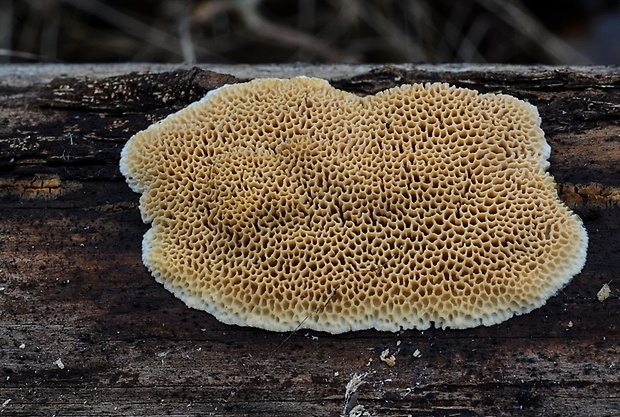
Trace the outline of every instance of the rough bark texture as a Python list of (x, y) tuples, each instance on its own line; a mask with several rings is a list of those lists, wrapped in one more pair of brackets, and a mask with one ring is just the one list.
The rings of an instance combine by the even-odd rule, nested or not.
[[(375, 416), (620, 416), (620, 275), (620, 73), (617, 69), (591, 68), (423, 66), (376, 67), (210, 67), (220, 74), (200, 69), (125, 65), (121, 66), (7, 66), (0, 69), (0, 404), (1, 415), (21, 416), (146, 415), (198, 416), (281, 415), (335, 416), (363, 411)], [(406, 82), (443, 81), (485, 92), (505, 92), (537, 104), (552, 151), (550, 171), (558, 181), (561, 197), (583, 217), (591, 239), (586, 269), (542, 308), (493, 327), (464, 330), (405, 331), (397, 334), (366, 331), (334, 336), (310, 331), (283, 334), (224, 325), (205, 313), (189, 309), (153, 280), (141, 262), (141, 238), (147, 227), (140, 220), (137, 195), (129, 190), (118, 170), (119, 152), (129, 136), (223, 84), (265, 75), (286, 76), (301, 74), (328, 77), (336, 87), (364, 95)], [(596, 295), (605, 282), (611, 286), (611, 297), (601, 303)], [(393, 368), (379, 359), (385, 348), (396, 357)], [(149, 68), (166, 74), (146, 74)]]

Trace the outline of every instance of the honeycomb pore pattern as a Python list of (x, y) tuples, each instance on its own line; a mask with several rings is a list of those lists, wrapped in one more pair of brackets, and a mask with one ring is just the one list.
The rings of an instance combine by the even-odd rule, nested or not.
[(132, 137), (122, 151), (121, 170), (133, 190), (141, 194), (140, 205), (143, 221), (152, 224), (143, 241), (143, 261), (155, 278), (189, 306), (207, 311), (223, 322), (280, 331), (308, 328), (334, 333), (371, 328), (385, 330), (437, 327), (463, 328), (494, 324), (541, 306), (584, 267), (588, 237), (580, 220), (559, 200), (552, 177), (547, 173), (549, 152), (535, 107), (510, 96), (487, 94), (443, 84), (405, 85), (362, 98), (333, 88), (325, 81), (303, 77), (289, 80), (267, 79), (223, 87)]

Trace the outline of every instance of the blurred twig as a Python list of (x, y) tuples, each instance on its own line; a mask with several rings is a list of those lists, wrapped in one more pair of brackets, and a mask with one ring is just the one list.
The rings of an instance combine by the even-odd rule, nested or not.
[(263, 38), (288, 46), (298, 47), (307, 50), (329, 62), (338, 62), (355, 61), (346, 51), (340, 51), (329, 46), (312, 36), (294, 29), (266, 20), (258, 10), (258, 6), (262, 0), (236, 0), (237, 7), (236, 10), (240, 15), (246, 26), (250, 31)]
[(3, 58), (7, 58), (7, 60), (11, 58), (18, 58), (31, 61), (39, 61), (43, 60), (43, 57), (39, 55), (26, 52), (17, 51), (4, 48), (0, 48), (0, 61)]
[[(319, 62), (485, 62), (567, 64), (589, 63), (588, 59), (546, 28), (519, 0), (286, 0), (153, 0), (121, 3), (108, 0), (0, 0), (0, 61), (25, 60), (82, 62), (86, 61), (133, 60), (175, 62), (278, 62), (295, 60)], [(146, 3), (153, 7), (139, 9)]]
[(40, 50), (42, 55), (46, 61), (57, 61), (57, 53), (60, 25), (60, 19), (58, 6), (56, 0), (52, 0), (44, 3), (42, 6), (42, 12), (45, 17), (42, 23), (41, 32)]
[[(58, 0), (61, 2), (72, 6), (87, 13), (94, 15), (110, 24), (139, 39), (147, 43), (166, 50), (178, 56), (182, 56), (181, 52), (183, 49), (182, 40), (153, 26), (143, 23), (143, 22), (113, 8), (98, 0)], [(209, 51), (201, 47), (193, 47), (202, 54), (208, 55)]]
[(547, 29), (529, 13), (525, 12), (525, 8), (519, 0), (477, 0), (479, 4), (484, 7), (512, 28), (523, 38), (538, 46), (543, 51), (551, 58), (554, 64), (587, 64), (591, 63), (589, 59), (571, 47)]
[(353, 8), (365, 22), (375, 29), (380, 36), (389, 44), (391, 48), (399, 52), (402, 56), (404, 61), (414, 62), (429, 61), (429, 56), (420, 44), (417, 39), (413, 39), (392, 22), (372, 4), (365, 0), (348, 0), (357, 2), (357, 6)]
[(479, 39), (474, 40), (462, 32), (468, 29), (466, 23), (467, 16), (471, 16), (473, 3), (471, 2), (457, 2), (446, 19), (442, 34), (440, 36), (440, 42), (446, 44), (446, 48), (454, 61), (473, 62), (486, 62), (485, 57), (480, 53), (479, 44)]
[(0, 2), (0, 62), (5, 62), (10, 60), (10, 51), (12, 46), (13, 32), (13, 0), (7, 0), (3, 2)]

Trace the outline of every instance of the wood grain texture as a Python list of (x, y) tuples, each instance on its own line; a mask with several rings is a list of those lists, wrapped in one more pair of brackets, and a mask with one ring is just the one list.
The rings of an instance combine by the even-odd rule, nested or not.
[[(223, 66), (198, 69), (126, 64), (119, 66), (4, 66), (0, 70), (0, 415), (15, 416), (167, 416), (336, 416), (363, 411), (376, 416), (620, 416), (620, 102), (620, 71), (610, 68), (571, 68), (471, 66), (320, 67), (304, 66)], [(558, 181), (561, 197), (582, 216), (591, 238), (585, 270), (542, 308), (496, 326), (456, 331), (429, 330), (392, 333), (366, 331), (335, 335), (305, 330), (290, 334), (223, 325), (204, 312), (191, 310), (155, 282), (141, 263), (141, 238), (147, 228), (140, 220), (137, 195), (129, 190), (117, 168), (121, 148), (131, 135), (223, 84), (263, 76), (288, 76), (303, 74), (328, 78), (337, 88), (365, 95), (404, 83), (442, 81), (483, 91), (513, 94), (538, 106), (552, 154), (550, 171)], [(606, 282), (611, 286), (611, 297), (600, 303), (596, 294)], [(348, 383), (357, 373), (362, 384), (345, 398)], [(396, 358), (393, 368), (379, 359), (385, 348)]]

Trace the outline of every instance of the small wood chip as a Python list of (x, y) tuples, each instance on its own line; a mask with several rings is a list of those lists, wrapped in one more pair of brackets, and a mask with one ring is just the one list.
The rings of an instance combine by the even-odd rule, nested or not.
[(396, 366), (395, 365), (395, 361), (396, 363), (395, 357), (394, 355), (390, 355), (389, 348), (388, 348), (381, 352), (380, 359), (384, 362), (390, 367)]
[(603, 302), (609, 298), (611, 294), (611, 290), (608, 284), (606, 283), (605, 283), (598, 292), (597, 295), (598, 300), (602, 303)]

